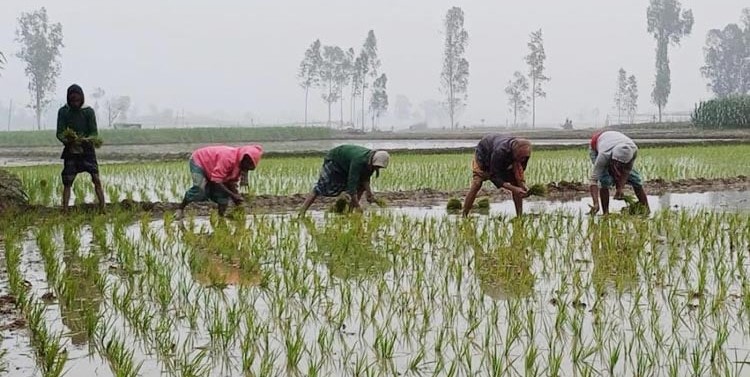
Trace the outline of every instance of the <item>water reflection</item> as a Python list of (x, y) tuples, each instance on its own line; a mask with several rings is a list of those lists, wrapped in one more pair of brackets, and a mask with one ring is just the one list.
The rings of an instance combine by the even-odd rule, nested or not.
[(384, 254), (373, 245), (373, 237), (380, 224), (378, 218), (366, 218), (358, 215), (344, 216), (332, 215), (319, 230), (309, 218), (301, 220), (316, 247), (308, 249), (307, 254), (310, 259), (317, 263), (321, 263), (326, 265), (331, 275), (345, 280), (359, 278), (381, 276), (390, 270), (391, 262)]
[(80, 249), (80, 226), (69, 223), (64, 226), (63, 237), (65, 248), (63, 255), (65, 267), (62, 273), (62, 278), (64, 285), (59, 302), (63, 323), (70, 331), (70, 337), (73, 344), (79, 346), (87, 344), (95, 332), (102, 300), (102, 295), (98, 285), (101, 280), (99, 269), (100, 254), (94, 250), (87, 256), (82, 255)]
[(608, 219), (604, 221), (590, 223), (589, 234), (593, 264), (592, 279), (595, 290), (600, 297), (609, 291), (614, 290), (619, 293), (629, 291), (635, 287), (638, 281), (637, 264), (638, 254), (644, 249), (645, 239), (625, 221), (620, 221), (613, 219)]
[(238, 234), (240, 227), (232, 229), (223, 221), (214, 223), (214, 232), (203, 231), (193, 232), (183, 228), (184, 242), (191, 248), (192, 252), (190, 256), (189, 265), (193, 279), (203, 286), (221, 288), (233, 285), (246, 286), (260, 285), (262, 280), (262, 274), (259, 263), (246, 255), (241, 255), (243, 248), (243, 238)]
[(480, 287), (486, 295), (496, 300), (503, 300), (523, 298), (533, 295), (535, 278), (531, 270), (532, 262), (529, 247), (533, 243), (526, 235), (522, 219), (512, 220), (512, 233), (509, 242), (492, 246), (484, 246), (477, 237), (474, 228), (468, 225), (463, 227), (462, 233), (465, 241), (474, 251), (476, 273), (480, 281)]

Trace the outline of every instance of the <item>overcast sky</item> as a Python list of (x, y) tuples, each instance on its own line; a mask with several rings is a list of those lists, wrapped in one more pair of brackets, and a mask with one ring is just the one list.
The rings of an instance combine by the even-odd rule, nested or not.
[[(639, 78), (640, 87), (640, 112), (655, 112), (649, 100), (654, 73), (654, 40), (646, 31), (645, 15), (649, 0), (503, 0), (465, 1), (421, 0), (337, 1), (245, 0), (136, 0), (124, 1), (82, 0), (72, 1), (0, 0), (0, 48), (10, 60), (0, 79), (0, 101), (28, 102), (27, 82), (21, 62), (12, 55), (19, 49), (13, 38), (19, 13), (46, 6), (50, 19), (63, 25), (62, 75), (58, 81), (57, 98), (62, 98), (66, 86), (75, 81), (88, 91), (101, 86), (109, 94), (130, 95), (138, 111), (146, 112), (150, 105), (199, 113), (225, 112), (225, 117), (239, 119), (248, 112), (263, 124), (303, 120), (305, 95), (294, 77), (305, 49), (317, 37), (325, 44), (359, 48), (369, 29), (375, 30), (392, 106), (398, 94), (406, 95), (416, 107), (427, 99), (441, 99), (439, 80), (442, 58), (442, 21), (447, 10), (454, 5), (462, 7), (466, 16), (465, 25), (470, 37), (467, 57), (470, 63), (468, 105), (461, 119), (461, 123), (505, 123), (509, 114), (503, 89), (515, 70), (527, 71), (523, 60), (530, 31), (543, 28), (550, 81), (546, 87), (549, 96), (538, 104), (539, 122), (561, 124), (565, 117), (588, 119), (597, 107), (602, 115), (615, 112), (612, 108), (617, 70), (622, 67)], [(747, 0), (682, 0), (683, 7), (692, 9), (696, 20), (692, 35), (670, 50), (672, 90), (667, 111), (689, 111), (697, 100), (711, 96), (698, 69), (703, 63), (702, 49), (707, 31), (739, 20), (743, 6), (750, 6)], [(312, 118), (325, 120), (326, 110), (316, 90), (310, 100)]]

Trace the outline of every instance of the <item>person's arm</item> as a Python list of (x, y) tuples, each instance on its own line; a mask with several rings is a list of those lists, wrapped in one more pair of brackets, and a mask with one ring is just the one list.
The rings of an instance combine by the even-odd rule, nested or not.
[(66, 128), (65, 121), (63, 115), (63, 109), (58, 110), (57, 122), (56, 137), (61, 143), (65, 144), (67, 143), (63, 136), (63, 134)]
[(368, 203), (372, 203), (375, 202), (375, 198), (373, 193), (371, 190), (370, 180), (364, 182), (362, 186), (362, 192), (363, 192)]
[(359, 207), (359, 203), (357, 199), (358, 195), (358, 188), (360, 183), (361, 171), (364, 167), (363, 164), (359, 163), (355, 161), (351, 161), (349, 168), (347, 184), (347, 192), (351, 197), (351, 203), (352, 207)]
[(230, 196), (235, 203), (240, 203), (244, 201), (244, 198), (236, 192), (236, 189), (232, 191), (232, 184), (228, 182), (217, 182), (216, 185), (220, 188), (227, 194)]
[(597, 213), (600, 207), (598, 183), (600, 178), (606, 169), (609, 162), (608, 158), (602, 154), (599, 154), (596, 158), (593, 164), (592, 169), (590, 176), (589, 183), (589, 189), (593, 204), (591, 213)]
[(505, 160), (497, 153), (493, 153), (490, 164), (490, 181), (498, 188), (503, 188), (508, 190), (513, 193), (525, 196), (526, 190), (522, 187), (514, 185), (512, 183), (504, 181), (502, 178), (503, 174), (503, 169), (507, 167), (510, 162)]
[(464, 201), (463, 209), (462, 213), (463, 217), (467, 217), (470, 212), (472, 208), (478, 192), (482, 186), (482, 181), (479, 179), (473, 179), (471, 186)]

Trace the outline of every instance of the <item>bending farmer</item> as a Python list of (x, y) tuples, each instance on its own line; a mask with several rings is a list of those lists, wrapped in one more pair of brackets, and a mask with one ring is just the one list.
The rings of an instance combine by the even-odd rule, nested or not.
[(606, 131), (600, 130), (593, 134), (590, 145), (590, 157), (593, 165), (590, 177), (590, 192), (593, 203), (591, 213), (596, 214), (600, 208), (600, 199), (604, 215), (609, 213), (609, 187), (615, 186), (615, 199), (624, 199), (623, 188), (626, 182), (631, 185), (640, 203), (647, 209), (649, 208), (646, 195), (640, 174), (633, 168), (638, 149), (634, 141), (622, 133), (615, 131)]
[(525, 182), (524, 173), (531, 155), (531, 142), (526, 139), (505, 136), (497, 134), (490, 134), (481, 139), (476, 148), (472, 166), (473, 178), (464, 203), (463, 216), (467, 216), (470, 212), (478, 192), (481, 188), (484, 181), (489, 180), (498, 188), (504, 188), (512, 193), (514, 203), (517, 216), (523, 215), (523, 200), (527, 195), (527, 188)]
[(364, 147), (353, 145), (341, 145), (330, 150), (325, 157), (318, 181), (313, 190), (304, 203), (300, 214), (304, 214), (318, 196), (334, 197), (346, 191), (351, 199), (351, 209), (360, 208), (359, 202), (363, 193), (369, 202), (374, 202), (375, 199), (370, 187), (370, 179), (374, 172), (378, 178), (380, 169), (388, 167), (390, 157), (388, 152), (380, 150), (371, 150)]
[[(67, 104), (58, 110), (56, 138), (63, 143), (64, 147), (61, 157), (64, 161), (64, 165), (61, 175), (64, 188), (62, 202), (63, 211), (67, 213), (71, 192), (71, 188), (76, 177), (80, 173), (85, 172), (90, 174), (100, 210), (104, 209), (105, 201), (94, 147), (89, 138), (97, 137), (98, 133), (95, 112), (91, 107), (84, 105), (84, 94), (81, 87), (74, 84), (67, 89)], [(66, 128), (74, 131), (76, 136), (66, 132)], [(79, 138), (77, 141), (75, 136)]]
[(209, 200), (218, 204), (219, 215), (224, 216), (230, 199), (237, 205), (244, 201), (238, 190), (238, 182), (242, 179), (245, 183), (248, 171), (255, 170), (261, 159), (263, 151), (261, 145), (252, 145), (237, 148), (226, 146), (214, 146), (201, 148), (194, 151), (189, 162), (189, 167), (192, 178), (193, 186), (186, 192), (176, 217), (181, 218), (184, 209), (189, 203)]

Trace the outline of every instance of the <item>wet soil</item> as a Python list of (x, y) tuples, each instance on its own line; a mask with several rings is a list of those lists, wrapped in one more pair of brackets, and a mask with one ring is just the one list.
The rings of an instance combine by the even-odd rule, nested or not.
[[(671, 181), (659, 179), (647, 181), (645, 187), (648, 195), (662, 195), (668, 193), (699, 193), (711, 191), (750, 191), (750, 178), (746, 176), (738, 176), (733, 178), (711, 179), (700, 178)], [(445, 202), (452, 198), (463, 199), (467, 190), (451, 191), (442, 191), (426, 188), (417, 190), (390, 192), (375, 192), (376, 197), (384, 200), (388, 207), (426, 207)], [(241, 206), (249, 213), (281, 213), (299, 210), (308, 194), (296, 194), (288, 196), (262, 195), (251, 197)], [(587, 183), (561, 181), (547, 184), (547, 194), (544, 198), (532, 197), (527, 200), (543, 199), (550, 201), (566, 201), (577, 200), (589, 195)], [(155, 216), (160, 216), (165, 212), (177, 210), (180, 203), (142, 202), (123, 200), (122, 202), (107, 204), (107, 210), (119, 208), (137, 211), (151, 212)], [(510, 200), (510, 194), (505, 190), (490, 189), (485, 187), (480, 192), (477, 198), (488, 197), (491, 201)], [(207, 215), (215, 209), (215, 205), (208, 203), (193, 203), (186, 210), (197, 215)], [(337, 198), (320, 198), (311, 206), (312, 210), (329, 208)], [(35, 206), (25, 208), (41, 215), (59, 212), (59, 208)], [(98, 211), (93, 203), (75, 208), (79, 211)]]

